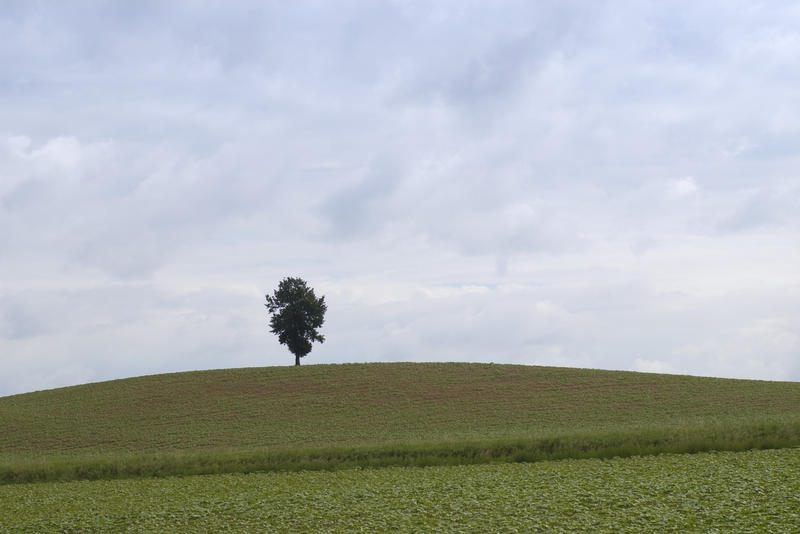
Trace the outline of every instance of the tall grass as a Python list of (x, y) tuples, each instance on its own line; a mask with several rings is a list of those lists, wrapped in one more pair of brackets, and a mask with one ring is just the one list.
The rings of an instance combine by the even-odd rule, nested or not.
[(755, 421), (697, 426), (628, 428), (624, 430), (590, 433), (576, 432), (529, 439), (508, 439), (462, 442), (402, 443), (389, 445), (271, 450), (267, 449), (201, 451), (135, 455), (99, 455), (80, 457), (58, 457), (16, 461), (0, 465), (0, 484), (58, 481), (180, 476), (207, 474), (313, 470), (334, 470), (359, 467), (423, 466), (473, 464), (497, 462), (528, 462), (572, 458), (610, 458), (672, 453), (693, 453), (711, 451), (736, 451), (788, 447), (800, 444), (800, 417), (793, 420)]

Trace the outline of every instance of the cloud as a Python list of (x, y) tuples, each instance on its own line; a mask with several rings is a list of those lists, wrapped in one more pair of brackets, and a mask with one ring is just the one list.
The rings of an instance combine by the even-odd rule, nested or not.
[(693, 177), (689, 176), (684, 178), (673, 181), (670, 185), (670, 189), (675, 196), (685, 196), (694, 194), (698, 191), (698, 187)]
[(0, 337), (14, 340), (35, 337), (44, 333), (48, 330), (37, 313), (31, 307), (30, 303), (23, 299), (11, 299), (6, 297), (0, 300)]
[(766, 227), (779, 227), (796, 222), (796, 209), (800, 204), (800, 195), (797, 190), (776, 189), (770, 191), (762, 189), (753, 189), (741, 193), (728, 214), (722, 217), (718, 224), (719, 231), (725, 233), (755, 230)]
[(285, 353), (264, 330), (262, 296), (285, 275), (303, 276), (330, 298), (328, 339), (308, 361), (457, 360), (535, 363), (799, 380), (796, 356), (797, 243), (800, 207), (797, 98), (798, 11), (785, 3), (715, 5), (679, 2), (668, 5), (567, 2), (528, 3), (508, 0), (498, 4), (379, 2), (265, 4), (261, 2), (53, 6), (13, 3), (0, 16), (0, 63), (0, 354), (7, 371), (0, 393), (162, 370), (286, 363)]

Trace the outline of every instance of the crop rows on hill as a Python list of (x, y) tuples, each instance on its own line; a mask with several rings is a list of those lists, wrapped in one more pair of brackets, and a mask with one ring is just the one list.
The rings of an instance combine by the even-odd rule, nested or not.
[(786, 447), (800, 444), (800, 384), (541, 367), (482, 364), (397, 364), (328, 365), (224, 370), (149, 376), (0, 398), (0, 483), (244, 472), (384, 466), (416, 466), (620, 456), (674, 452)]
[(553, 462), (421, 468), (359, 469), (341, 471), (202, 476), (198, 477), (16, 485), (0, 487), (0, 533), (49, 532), (243, 532), (266, 531), (295, 532), (597, 532), (791, 532), (800, 524), (800, 448), (778, 450), (641, 457), (606, 460), (568, 460)]
[(114, 453), (155, 453), (188, 450), (307, 448), (407, 443), (460, 442), (546, 437), (581, 430), (585, 432), (610, 432), (652, 425), (682, 427), (782, 419), (800, 415), (800, 384), (541, 367), (481, 364), (402, 364), (360, 364), (262, 368), (167, 374), (79, 386), (0, 398), (0, 456), (83, 455)]

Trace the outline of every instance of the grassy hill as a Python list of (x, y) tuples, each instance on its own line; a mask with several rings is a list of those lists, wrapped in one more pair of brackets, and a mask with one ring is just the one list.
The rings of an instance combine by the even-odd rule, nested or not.
[(718, 449), (736, 450), (800, 444), (800, 383), (720, 379), (638, 373), (510, 365), (442, 363), (386, 363), (253, 368), (166, 374), (96, 383), (0, 398), (0, 481), (13, 481), (332, 467), (358, 465), (411, 465), (678, 452)]

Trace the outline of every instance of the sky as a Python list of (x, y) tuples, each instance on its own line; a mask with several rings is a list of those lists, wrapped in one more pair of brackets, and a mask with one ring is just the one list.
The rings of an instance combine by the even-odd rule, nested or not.
[(316, 344), (302, 364), (409, 361), (460, 361), (598, 368), (800, 382), (800, 6), (783, 1), (413, 1), (409, 0), (140, 2), (2, 0), (0, 9), (0, 396), (115, 378), (188, 370), (293, 364), (294, 358), (269, 330), (264, 298), (285, 276), (302, 276), (328, 304), (323, 344)]

